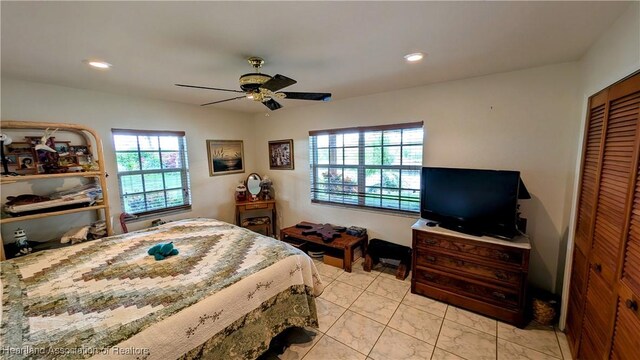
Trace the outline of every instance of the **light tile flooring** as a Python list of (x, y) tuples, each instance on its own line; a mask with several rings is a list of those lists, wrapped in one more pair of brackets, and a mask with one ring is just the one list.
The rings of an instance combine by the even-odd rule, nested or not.
[(410, 293), (410, 276), (405, 281), (395, 280), (395, 269), (379, 265), (369, 273), (363, 271), (361, 261), (354, 264), (352, 274), (317, 261), (316, 265), (326, 285), (325, 292), (316, 300), (320, 329), (310, 329), (317, 335), (307, 343), (291, 345), (279, 358), (285, 360), (303, 359), (308, 360), (370, 359), (378, 360), (430, 359), (435, 360), (468, 360), (571, 359), (564, 334), (549, 327), (531, 324), (525, 329), (519, 329), (510, 325), (418, 295)]

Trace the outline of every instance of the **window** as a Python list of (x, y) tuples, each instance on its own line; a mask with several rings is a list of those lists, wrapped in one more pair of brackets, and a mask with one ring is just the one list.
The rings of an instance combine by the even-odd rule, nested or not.
[(191, 203), (187, 155), (185, 132), (112, 129), (115, 148), (121, 201), (124, 212), (137, 215), (145, 215), (172, 210), (185, 209), (190, 209)]
[(423, 152), (423, 122), (405, 124), (313, 131), (309, 133), (310, 174), (311, 182), (311, 201), (319, 203), (337, 203), (347, 205), (412, 213), (419, 213), (420, 197), (420, 181)]

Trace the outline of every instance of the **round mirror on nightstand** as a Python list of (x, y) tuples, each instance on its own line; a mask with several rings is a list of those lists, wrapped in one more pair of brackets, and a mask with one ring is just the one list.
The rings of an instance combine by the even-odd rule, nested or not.
[(247, 177), (246, 184), (247, 190), (251, 195), (251, 200), (253, 201), (257, 200), (259, 193), (260, 195), (261, 188), (260, 183), (261, 185), (262, 178), (256, 173), (252, 173)]

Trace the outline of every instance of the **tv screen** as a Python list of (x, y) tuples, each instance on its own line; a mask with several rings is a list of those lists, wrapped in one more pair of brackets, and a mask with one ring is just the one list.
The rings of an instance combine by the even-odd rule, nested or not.
[(520, 181), (520, 172), (514, 171), (467, 169), (423, 167), (422, 172), (421, 197), (421, 216), (426, 219), (437, 221), (444, 227), (477, 235), (490, 235), (508, 238), (516, 236), (516, 224), (518, 193)]

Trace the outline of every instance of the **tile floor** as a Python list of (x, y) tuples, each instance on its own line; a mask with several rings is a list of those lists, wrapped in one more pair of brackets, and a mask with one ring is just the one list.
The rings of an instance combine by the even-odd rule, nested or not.
[(532, 323), (525, 329), (519, 329), (507, 324), (424, 297), (410, 293), (410, 276), (405, 281), (395, 280), (395, 269), (379, 265), (369, 273), (363, 271), (361, 260), (354, 265), (352, 274), (316, 261), (316, 265), (326, 285), (325, 292), (316, 300), (320, 329), (311, 329), (316, 335), (310, 342), (290, 346), (279, 358), (285, 360), (303, 359), (308, 360), (369, 359), (380, 360), (429, 359), (436, 360), (469, 360), (570, 359), (566, 338), (562, 332)]

